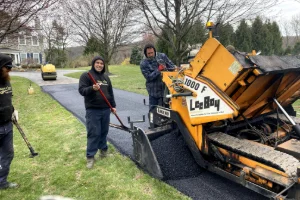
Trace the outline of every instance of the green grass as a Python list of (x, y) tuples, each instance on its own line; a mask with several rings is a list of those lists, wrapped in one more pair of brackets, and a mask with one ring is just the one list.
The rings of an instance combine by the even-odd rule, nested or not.
[[(112, 65), (110, 66), (109, 67), (109, 72), (113, 74), (110, 78), (112, 82), (113, 87), (116, 88), (136, 93), (140, 94), (147, 95), (147, 92), (145, 86), (145, 79), (140, 70), (140, 67), (136, 65)], [(83, 72), (74, 72), (76, 73), (71, 73), (64, 76), (66, 76), (74, 78), (79, 78), (82, 73)], [(83, 68), (76, 68), (78, 69), (89, 70), (90, 68), (91, 67), (87, 67)]]
[(0, 200), (34, 200), (43, 195), (60, 195), (80, 200), (119, 199), (187, 199), (187, 197), (183, 195), (172, 187), (143, 173), (130, 159), (118, 153), (114, 147), (110, 144), (108, 145), (113, 155), (103, 160), (98, 160), (92, 170), (87, 170), (85, 166), (86, 162), (85, 156), (86, 138), (86, 133), (85, 126), (80, 122), (69, 112), (47, 94), (43, 93), (37, 85), (33, 83), (35, 93), (32, 95), (27, 94), (28, 80), (24, 78), (16, 77), (12, 77), (13, 97), (13, 103), (15, 107), (19, 112), (19, 122), (31, 144), (39, 156), (33, 158), (29, 158), (29, 151), (18, 130), (14, 127), (14, 139), (15, 157), (11, 166), (11, 171), (8, 180), (20, 184), (20, 188), (13, 190), (6, 190), (0, 191)]
[(67, 67), (65, 68), (56, 68), (56, 70), (86, 70), (90, 69), (90, 67), (86, 67), (74, 68)]
[(297, 117), (299, 117), (300, 115), (300, 100), (297, 100), (293, 105), (293, 106), (297, 113)]

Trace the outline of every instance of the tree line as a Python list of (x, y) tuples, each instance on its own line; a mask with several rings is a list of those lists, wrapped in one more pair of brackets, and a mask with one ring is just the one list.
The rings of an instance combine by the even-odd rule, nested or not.
[[(0, 24), (4, 24), (0, 36), (0, 41), (5, 36), (11, 34), (12, 29), (8, 21), (19, 18), (19, 22), (14, 25), (14, 34), (21, 28), (25, 28), (24, 24), (37, 17), (43, 18), (42, 23), (44, 34), (46, 51), (48, 60), (56, 60), (61, 66), (66, 65), (66, 47), (72, 42), (85, 46), (85, 55), (96, 53), (102, 55), (109, 65), (113, 55), (118, 51), (118, 47), (130, 44), (142, 34), (151, 35), (158, 39), (149, 41), (155, 43), (157, 50), (166, 53), (177, 65), (183, 60), (194, 45), (204, 42), (207, 38), (206, 21), (218, 22), (218, 27), (215, 36), (224, 46), (231, 44), (239, 51), (261, 50), (263, 55), (276, 55), (297, 54), (300, 44), (282, 50), (282, 38), (277, 23), (269, 21), (263, 21), (260, 17), (253, 18), (253, 16), (260, 16), (279, 3), (279, 0), (251, 0), (234, 0), (230, 1), (224, 0), (155, 0), (149, 1), (137, 0), (36, 0), (24, 1), (9, 0), (0, 2), (0, 12), (8, 17), (0, 18)], [(23, 16), (12, 16), (12, 12), (6, 12), (7, 8), (16, 9), (22, 5), (16, 2), (28, 3), (28, 9), (32, 5), (36, 10), (27, 13), (28, 20), (22, 22)], [(142, 49), (134, 49), (134, 55)]]
[[(262, 55), (300, 55), (300, 40), (293, 46), (289, 46), (284, 49), (283, 46), (283, 37), (280, 31), (279, 26), (276, 22), (272, 22), (268, 20), (263, 21), (261, 17), (257, 16), (252, 23), (244, 19), (239, 22), (235, 30), (233, 26), (229, 23), (222, 23), (216, 24), (216, 27), (213, 32), (214, 37), (219, 40), (221, 44), (225, 47), (229, 45), (234, 46), (235, 49), (242, 52), (252, 52), (252, 50), (260, 51)], [(196, 20), (194, 25), (184, 39), (186, 43), (190, 45), (190, 49), (199, 44), (203, 44), (208, 38), (208, 32), (205, 27), (205, 23), (200, 20)], [(155, 45), (158, 51), (163, 52), (168, 55), (169, 59), (176, 60), (176, 55), (172, 51), (170, 45), (165, 41), (167, 29), (166, 26), (162, 31)], [(138, 64), (142, 58), (142, 53), (140, 48), (136, 47), (132, 49), (131, 60), (131, 64)], [(181, 62), (186, 62), (187, 55), (182, 58)]]

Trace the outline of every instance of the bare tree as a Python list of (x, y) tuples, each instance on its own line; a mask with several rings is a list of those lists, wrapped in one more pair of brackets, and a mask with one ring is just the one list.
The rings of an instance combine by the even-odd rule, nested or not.
[(131, 5), (127, 1), (121, 0), (70, 0), (65, 2), (65, 6), (68, 12), (68, 15), (74, 26), (74, 28), (82, 43), (87, 44), (88, 40), (92, 38), (96, 38), (103, 46), (103, 56), (107, 64), (109, 63), (111, 59), (113, 54), (116, 50), (117, 46), (128, 41), (134, 32), (132, 28), (129, 32), (129, 30), (133, 25), (130, 16), (132, 9)]
[(45, 45), (47, 48), (48, 49), (52, 49), (53, 39), (54, 41), (53, 37), (54, 33), (54, 28), (52, 24), (52, 21), (46, 21), (41, 25), (42, 27), (43, 34), (45, 41), (44, 39)]
[[(146, 21), (140, 21), (151, 29), (154, 35), (168, 43), (172, 49), (175, 56), (177, 58), (176, 62), (178, 65), (181, 59), (186, 53), (188, 49), (188, 44), (185, 43), (184, 39), (194, 25), (195, 22), (200, 16), (203, 21), (207, 21), (211, 19), (222, 23), (229, 22), (236, 22), (244, 18), (250, 18), (249, 16), (253, 17), (262, 12), (267, 8), (274, 6), (277, 2), (277, 0), (272, 0), (268, 1), (262, 0), (251, 0), (253, 1), (245, 0), (150, 0), (133, 0), (134, 5), (140, 10)], [(162, 29), (166, 33), (167, 37), (162, 38)]]
[(282, 37), (286, 40), (285, 41), (283, 44), (285, 44), (284, 47), (285, 48), (287, 48), (289, 46), (290, 40), (289, 41), (291, 34), (291, 30), (292, 30), (290, 22), (286, 20), (285, 20), (280, 23), (280, 24), (282, 32), (282, 34), (286, 37)]
[(13, 34), (17, 32), (22, 28), (24, 28), (27, 24), (29, 22), (36, 17), (39, 13), (57, 2), (59, 1), (57, 0), (0, 0), (0, 30), (0, 42), (2, 42), (4, 38), (8, 35), (9, 35)]
[(66, 15), (63, 6), (60, 2), (50, 7), (39, 15), (39, 18), (42, 20), (41, 27), (44, 38), (44, 44), (46, 51), (45, 51), (47, 62), (54, 64), (59, 67), (64, 67), (66, 63), (68, 55), (66, 48), (70, 45), (72, 33), (72, 28), (70, 24), (70, 20), (68, 19), (68, 15)]
[[(145, 21), (139, 21), (145, 24), (152, 31), (155, 36), (165, 41), (169, 44), (177, 58), (176, 63), (178, 64), (182, 57), (185, 53), (184, 51), (187, 47), (183, 41), (184, 38), (190, 30), (196, 19), (202, 14), (209, 9), (209, 7), (211, 4), (212, 0), (195, 0), (191, 1), (185, 0), (155, 0), (151, 1), (139, 0), (134, 1), (136, 7), (141, 11), (143, 16), (145, 17)], [(163, 29), (166, 37), (160, 37)]]
[(292, 17), (291, 22), (291, 27), (293, 32), (296, 37), (296, 40), (299, 41), (300, 39), (300, 14), (298, 15), (296, 15)]
[(231, 1), (221, 0), (223, 1), (218, 1), (218, 4), (215, 4), (214, 9), (216, 12), (218, 21), (223, 23), (230, 22), (237, 23), (235, 22), (240, 22), (240, 20), (245, 19), (250, 20), (255, 18), (256, 16), (265, 14), (266, 12), (270, 11), (273, 7), (279, 3), (279, 1), (277, 0), (263, 1), (265, 0), (254, 0), (250, 1), (244, 0), (229, 0)]

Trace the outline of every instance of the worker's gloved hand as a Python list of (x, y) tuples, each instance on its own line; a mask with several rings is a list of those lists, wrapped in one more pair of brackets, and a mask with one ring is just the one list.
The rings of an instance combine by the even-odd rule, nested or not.
[(159, 64), (158, 70), (161, 71), (165, 70), (165, 66), (161, 64)]
[(18, 122), (18, 111), (16, 110), (15, 109), (12, 115), (12, 121), (14, 121)]

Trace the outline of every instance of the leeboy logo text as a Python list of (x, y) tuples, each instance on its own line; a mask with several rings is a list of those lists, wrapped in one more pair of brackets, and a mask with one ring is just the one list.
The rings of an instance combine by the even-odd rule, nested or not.
[(196, 109), (200, 110), (204, 109), (208, 109), (212, 107), (216, 108), (218, 112), (220, 109), (220, 99), (214, 100), (216, 99), (209, 97), (211, 96), (206, 96), (205, 98), (204, 96), (204, 100), (203, 102), (197, 101), (192, 101), (194, 100), (190, 99), (190, 111), (196, 110)]

